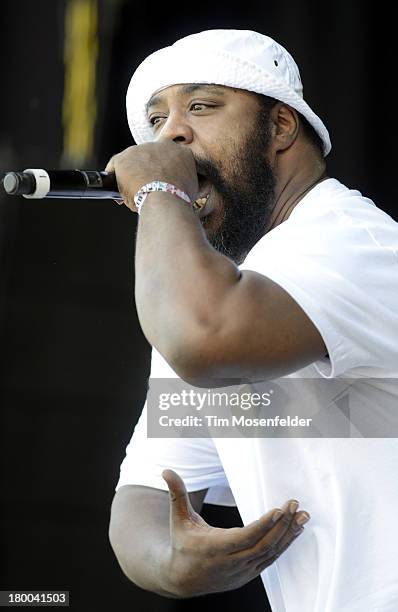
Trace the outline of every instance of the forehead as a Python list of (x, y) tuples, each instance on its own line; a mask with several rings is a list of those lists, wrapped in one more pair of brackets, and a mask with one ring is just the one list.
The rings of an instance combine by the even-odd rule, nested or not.
[(188, 84), (173, 85), (164, 88), (154, 93), (146, 104), (146, 109), (147, 113), (151, 106), (152, 107), (165, 101), (170, 93), (179, 97), (183, 97), (196, 92), (210, 93), (218, 95), (226, 95), (230, 91), (236, 91), (229, 87), (215, 84), (195, 83), (190, 83)]

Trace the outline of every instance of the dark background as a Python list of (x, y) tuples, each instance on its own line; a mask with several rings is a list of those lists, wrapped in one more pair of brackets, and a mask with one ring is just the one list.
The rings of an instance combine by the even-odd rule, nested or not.
[[(0, 589), (70, 589), (73, 610), (154, 610), (161, 611), (215, 609), (266, 611), (264, 587), (258, 579), (239, 591), (188, 601), (166, 600), (138, 589), (125, 578), (114, 559), (107, 537), (109, 510), (121, 460), (144, 401), (150, 354), (137, 322), (133, 299), (133, 260), (136, 216), (111, 202), (31, 201), (0, 195), (0, 339), (2, 351), (1, 390), (1, 558)], [(395, 26), (383, 3), (336, 0), (331, 4), (308, 1), (256, 2), (249, 0), (235, 8), (229, 4), (188, 3), (182, 8), (175, 5), (99, 0), (97, 84), (98, 103), (94, 153), (88, 162), (91, 168), (103, 168), (110, 156), (133, 143), (126, 123), (124, 98), (130, 76), (140, 61), (149, 53), (188, 33), (216, 27), (253, 29), (269, 35), (287, 47), (301, 68), (305, 97), (329, 128), (334, 148), (328, 158), (328, 173), (348, 186), (359, 190), (396, 218), (393, 146), (395, 139)], [(2, 0), (0, 7), (1, 96), (0, 101), (0, 171), (30, 167), (60, 168), (63, 145), (61, 113), (64, 86), (63, 39), (66, 0)], [(236, 510), (206, 506), (205, 517), (211, 524), (229, 526), (240, 523)]]

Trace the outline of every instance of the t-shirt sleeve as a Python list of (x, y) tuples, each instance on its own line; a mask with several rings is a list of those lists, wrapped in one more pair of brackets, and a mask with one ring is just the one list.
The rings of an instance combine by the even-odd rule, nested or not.
[(126, 450), (126, 455), (121, 465), (120, 475), (116, 490), (125, 485), (142, 485), (168, 491), (167, 486), (161, 475), (162, 471), (167, 468), (172, 469), (178, 473), (184, 481), (188, 492), (208, 489), (205, 499), (205, 503), (210, 503), (231, 506), (236, 504), (234, 500), (214, 443), (211, 438), (151, 438), (147, 436), (147, 403), (145, 405)]
[(241, 268), (258, 272), (281, 286), (301, 307), (321, 334), (328, 352), (328, 357), (313, 364), (324, 378), (333, 378), (359, 367), (370, 367), (392, 369), (398, 369), (398, 269), (398, 225), (378, 208), (358, 199), (354, 202), (339, 202), (334, 206), (318, 201), (312, 206), (305, 207), (266, 235), (252, 249)]

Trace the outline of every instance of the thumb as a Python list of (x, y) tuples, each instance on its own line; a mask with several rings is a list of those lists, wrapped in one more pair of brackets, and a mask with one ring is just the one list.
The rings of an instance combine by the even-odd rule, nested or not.
[(190, 519), (194, 512), (183, 480), (176, 472), (170, 469), (167, 469), (162, 472), (162, 476), (169, 488), (170, 502), (170, 516), (172, 524), (186, 519)]
[(115, 161), (116, 155), (113, 155), (108, 162), (104, 170), (106, 172), (110, 173), (114, 173), (115, 171)]

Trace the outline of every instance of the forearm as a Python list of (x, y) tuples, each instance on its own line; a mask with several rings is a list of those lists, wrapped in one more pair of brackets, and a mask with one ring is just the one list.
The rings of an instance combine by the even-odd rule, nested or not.
[(157, 491), (140, 487), (128, 487), (118, 490), (112, 504), (109, 537), (111, 545), (120, 566), (127, 577), (139, 587), (166, 597), (179, 598), (178, 590), (169, 571), (170, 547), (168, 498), (162, 499)]
[(141, 588), (166, 597), (179, 597), (174, 590), (166, 568), (166, 563), (169, 546), (169, 542), (159, 542), (158, 538), (159, 534), (155, 527), (150, 530), (144, 529), (139, 529), (136, 539), (129, 538), (129, 550), (120, 551), (114, 550), (118, 561), (121, 568), (129, 580)]
[(138, 314), (142, 328), (149, 342), (165, 356), (173, 355), (175, 359), (186, 358), (190, 347), (206, 343), (206, 338), (212, 336), (222, 322), (220, 305), (226, 294), (239, 280), (240, 272), (233, 262), (219, 253), (211, 246), (197, 217), (190, 207), (179, 201), (173, 196), (163, 193), (152, 193), (142, 208), (137, 235), (135, 264), (136, 276), (135, 296)]

